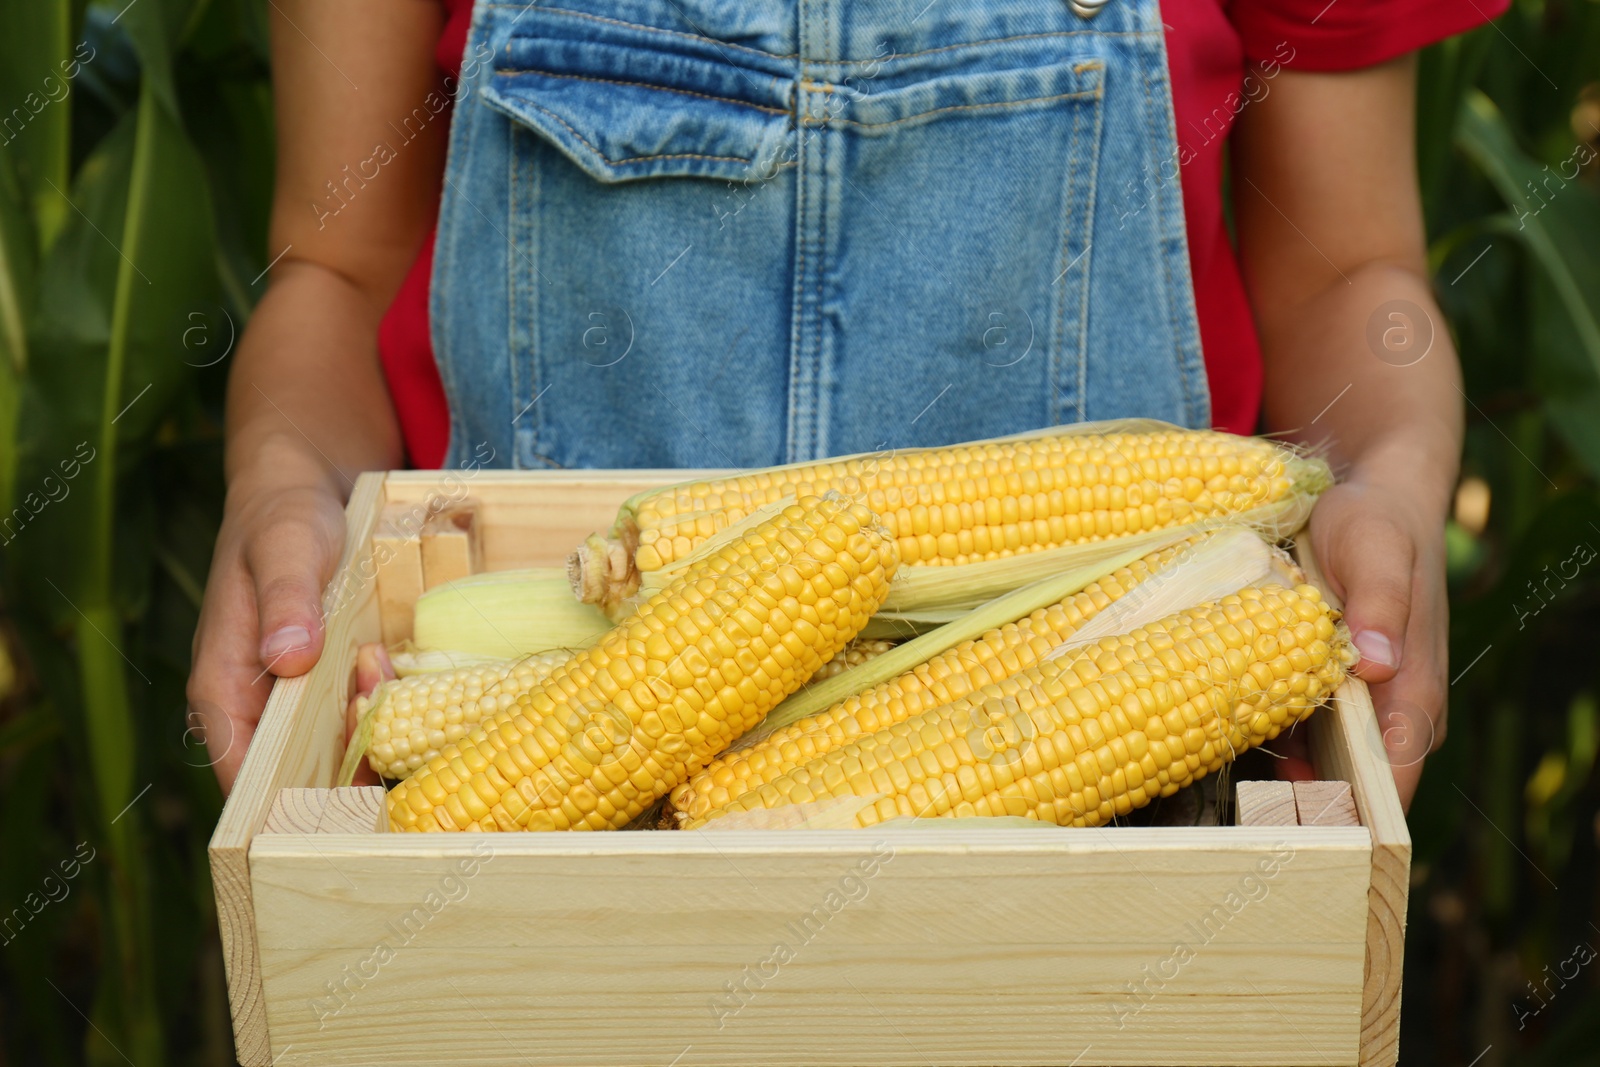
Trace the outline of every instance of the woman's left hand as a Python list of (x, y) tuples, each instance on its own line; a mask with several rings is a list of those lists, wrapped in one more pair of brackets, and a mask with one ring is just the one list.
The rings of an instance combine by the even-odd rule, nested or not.
[(1385, 751), (1381, 754), (1392, 768), (1402, 804), (1409, 807), (1421, 775), (1424, 758), (1445, 740), (1447, 704), (1448, 609), (1444, 554), (1444, 517), (1418, 501), (1418, 472), (1370, 461), (1351, 470), (1347, 479), (1321, 496), (1310, 521), (1311, 540), (1323, 575), (1344, 606), (1344, 620), (1361, 658), (1353, 671), (1369, 684)]
[[(1404, 804), (1415, 794), (1424, 757), (1444, 740), (1448, 616), (1442, 535), (1455, 487), (1463, 434), (1463, 391), (1454, 344), (1432, 291), (1423, 211), (1416, 178), (1415, 57), (1409, 55), (1350, 72), (1281, 70), (1269, 95), (1242, 111), (1229, 142), (1238, 248), (1263, 348), (1265, 425), (1326, 454), (1343, 481), (1323, 495), (1311, 519), (1312, 541), (1331, 592), (1343, 598), (1346, 621), (1362, 659), (1355, 672), (1371, 685), (1384, 751)], [(1284, 777), (1304, 777), (1313, 768), (1291, 757), (1279, 769)], [(1286, 756), (1305, 744), (1303, 730), (1275, 749)]]

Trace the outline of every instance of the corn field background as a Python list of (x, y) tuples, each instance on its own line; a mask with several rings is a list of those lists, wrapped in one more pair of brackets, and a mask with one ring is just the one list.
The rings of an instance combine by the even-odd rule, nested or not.
[[(200, 738), (188, 733), (183, 691), (191, 639), (222, 500), (220, 404), (232, 344), (262, 290), (273, 153), (264, 0), (0, 0), (0, 1065), (234, 1063), (205, 845), (222, 803)], [(1415, 839), (1402, 1065), (1600, 1064), (1600, 869), (1600, 654), (1600, 59), (1600, 4), (1592, 0), (1518, 0), (1507, 17), (1426, 53), (1420, 78), (1419, 155), (1438, 291), (1465, 361), (1469, 426), (1462, 486), (1448, 534), (1453, 609), (1450, 743), (1431, 761), (1410, 819)]]

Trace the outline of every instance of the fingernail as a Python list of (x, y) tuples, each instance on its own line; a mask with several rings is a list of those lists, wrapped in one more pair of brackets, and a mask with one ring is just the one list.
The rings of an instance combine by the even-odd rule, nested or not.
[(265, 661), (270, 661), (291, 651), (308, 647), (310, 640), (310, 632), (303, 626), (288, 626), (280, 628), (264, 640), (260, 649), (260, 656)]
[(1393, 669), (1399, 667), (1399, 658), (1393, 644), (1387, 636), (1375, 631), (1361, 631), (1354, 636), (1353, 641), (1360, 654), (1362, 662)]

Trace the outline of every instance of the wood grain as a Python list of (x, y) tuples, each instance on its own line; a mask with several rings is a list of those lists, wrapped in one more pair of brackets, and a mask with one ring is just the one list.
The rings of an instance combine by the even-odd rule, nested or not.
[(440, 509), (424, 526), (420, 534), (423, 585), (427, 589), (477, 573), (481, 553), (476, 503), (469, 500)]
[(1239, 781), (1236, 786), (1236, 818), (1240, 826), (1298, 826), (1294, 787), (1290, 783), (1277, 781)]
[(469, 498), (478, 506), (482, 571), (541, 566), (564, 566), (569, 555), (591, 532), (610, 532), (622, 503), (637, 492), (694, 478), (716, 476), (720, 471), (578, 470), (531, 473), (499, 470), (482, 470), (441, 477), (438, 472), (390, 472), (386, 486), (389, 501), (439, 509)]
[(386, 833), (388, 828), (387, 793), (381, 786), (343, 787), (318, 791), (324, 794), (324, 810), (315, 832), (323, 834), (366, 833)]
[[(1349, 782), (1360, 822), (1372, 836), (1372, 869), (1368, 892), (1369, 917), (1362, 1016), (1361, 1067), (1391, 1067), (1398, 1062), (1402, 977), (1412, 843), (1366, 683), (1352, 677), (1336, 692), (1332, 704), (1311, 716), (1310, 747), (1319, 778)], [(1311, 578), (1337, 607), (1337, 599), (1320, 573), (1307, 534), (1300, 534), (1296, 556)]]
[(1343, 781), (1300, 781), (1294, 783), (1292, 791), (1299, 824), (1303, 826), (1360, 826), (1350, 785)]
[(412, 633), (415, 602), (425, 588), (420, 532), (426, 518), (415, 505), (391, 504), (385, 506), (373, 535), (373, 550), (377, 573), (377, 589), (383, 642), (390, 645), (409, 639)]
[(252, 839), (261, 831), (280, 789), (287, 786), (332, 787), (344, 746), (344, 706), (351, 683), (357, 642), (377, 640), (380, 632), (370, 541), (382, 500), (384, 475), (363, 473), (358, 479), (346, 509), (346, 542), (337, 573), (349, 578), (335, 583), (326, 599), (324, 652), (316, 667), (303, 676), (277, 680), (208, 848), (233, 1019), (237, 1060), (245, 1067), (270, 1067), (272, 1056), (260, 971), (248, 853)]
[[(285, 1065), (547, 1064), (664, 1067), (669, 1064), (806, 1067), (1110, 1064), (1355, 1065), (1370, 858), (1367, 833), (1357, 828), (1233, 827), (1076, 830), (882, 829), (871, 831), (257, 837), (251, 858), (269, 1016)], [(745, 983), (750, 994), (732, 998), (729, 983)], [(1191, 957), (1178, 964), (1175, 945), (1188, 944)]]
[(279, 789), (260, 833), (316, 833), (330, 798), (330, 790), (307, 788), (292, 787)]

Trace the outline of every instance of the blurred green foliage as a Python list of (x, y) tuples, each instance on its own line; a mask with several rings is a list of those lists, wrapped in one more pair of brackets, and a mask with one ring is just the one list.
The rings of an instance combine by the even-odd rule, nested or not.
[[(1456, 333), (1465, 374), (1469, 425), (1459, 519), (1450, 532), (1452, 597), (1450, 743), (1431, 761), (1410, 817), (1417, 851), (1408, 944), (1402, 1064), (1573, 1064), (1600, 1063), (1600, 1026), (1592, 967), (1574, 964), (1600, 942), (1596, 908), (1597, 798), (1593, 775), (1600, 724), (1594, 651), (1600, 628), (1595, 578), (1600, 559), (1600, 236), (1600, 6), (1590, 0), (1521, 0), (1498, 22), (1428, 51), (1421, 66), (1419, 156), (1438, 295)], [(1487, 493), (1487, 524), (1469, 499)]]
[(221, 503), (219, 410), (227, 347), (249, 313), (251, 280), (262, 270), (272, 150), (264, 7), (253, 0), (140, 0), (111, 6), (61, 0), (0, 1), (0, 565), (6, 691), (0, 723), (1, 1052), (6, 1063), (232, 1063), (231, 1042), (205, 845), (221, 803), (202, 741), (185, 733), (183, 692), (193, 627)]
[[(185, 730), (183, 689), (188, 652), (221, 501), (219, 410), (228, 354), (261, 286), (272, 167), (271, 109), (262, 0), (0, 0), (0, 856), (0, 1064), (231, 1064), (231, 1038), (204, 846), (221, 804), (202, 740)], [(1518, 0), (1504, 19), (1428, 51), (1421, 66), (1418, 152), (1438, 294), (1460, 343), (1469, 409), (1463, 504), (1449, 532), (1452, 617), (1451, 743), (1431, 761), (1411, 818), (1416, 846), (1402, 1064), (1600, 1063), (1600, 1022), (1590, 970), (1562, 979), (1577, 944), (1599, 945), (1595, 764), (1600, 743), (1596, 661), (1600, 527), (1600, 5), (1593, 0)]]

